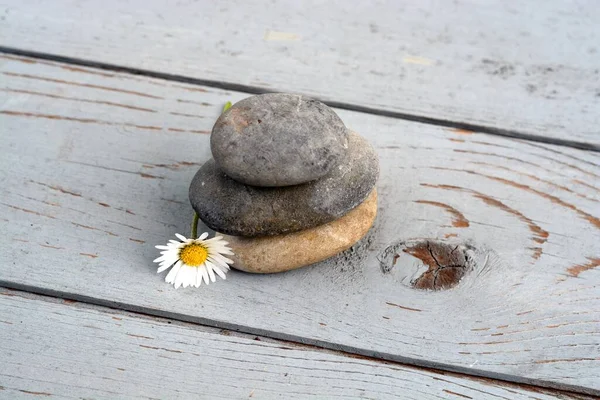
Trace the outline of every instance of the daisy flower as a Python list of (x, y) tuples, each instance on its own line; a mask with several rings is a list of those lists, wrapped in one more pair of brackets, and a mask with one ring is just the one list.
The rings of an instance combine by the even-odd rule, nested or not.
[(207, 284), (217, 281), (215, 274), (226, 280), (226, 274), (229, 270), (229, 264), (234, 262), (223, 254), (230, 255), (234, 254), (220, 235), (210, 239), (206, 239), (209, 234), (205, 232), (196, 239), (185, 237), (179, 234), (174, 234), (180, 241), (172, 240), (166, 245), (157, 245), (156, 248), (161, 250), (161, 256), (153, 261), (160, 264), (157, 272), (160, 273), (172, 267), (165, 279), (166, 283), (173, 284), (175, 288), (191, 286), (199, 287), (203, 281)]

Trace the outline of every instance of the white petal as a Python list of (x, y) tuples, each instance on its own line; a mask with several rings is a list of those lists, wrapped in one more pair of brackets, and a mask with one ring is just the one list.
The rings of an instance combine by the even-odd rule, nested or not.
[(174, 254), (176, 253), (172, 251), (163, 251), (162, 253), (161, 251), (161, 256), (160, 256), (154, 261), (157, 262), (156, 260), (163, 259), (170, 257), (173, 253)]
[(205, 243), (220, 243), (222, 238), (221, 236), (216, 236), (210, 239), (205, 240)]
[(163, 266), (165, 264), (167, 264), (171, 265), (180, 260), (179, 257), (171, 257), (173, 258), (169, 258), (162, 262)]
[(212, 253), (216, 253), (233, 255), (234, 254), (230, 248), (217, 246), (213, 245), (206, 245), (206, 246), (210, 251)]
[(172, 252), (168, 254), (165, 254), (165, 261), (175, 260), (179, 260), (179, 252)]
[(181, 268), (176, 277), (174, 282), (173, 283), (174, 288), (177, 289), (181, 286), (181, 284), (179, 276), (182, 275), (182, 270)]
[(195, 268), (195, 287), (199, 288), (202, 282), (202, 275), (199, 268)]
[(178, 271), (179, 271), (182, 265), (182, 261), (178, 261), (165, 278), (165, 281), (168, 283), (173, 283)]
[(207, 232), (202, 233), (199, 237), (198, 240), (202, 240), (206, 239), (207, 236), (208, 238), (209, 233)]
[(188, 269), (185, 278), (183, 282), (184, 287), (191, 286), (195, 285), (196, 268), (194, 267), (188, 267)]
[(220, 254), (211, 254), (211, 257), (219, 260), (225, 263), (229, 264), (233, 264), (234, 262), (234, 261)]
[(185, 268), (183, 272), (183, 276), (181, 280), (181, 283), (184, 288), (188, 287), (190, 284), (190, 278), (193, 271), (193, 269), (189, 267), (187, 268)]
[(169, 254), (170, 255), (165, 255), (153, 261), (159, 263), (161, 266), (165, 264), (171, 265), (173, 264), (179, 259), (178, 256), (171, 255)]
[(157, 273), (160, 273), (166, 270), (175, 264), (173, 263), (164, 263), (158, 268)]
[(208, 248), (209, 248), (217, 250), (229, 250), (230, 248), (228, 246), (221, 243), (213, 242), (204, 242), (205, 246)]
[(218, 267), (222, 267), (224, 270), (228, 270), (229, 268), (229, 266), (223, 260), (216, 258), (212, 257), (208, 257), (208, 260)]
[(205, 261), (205, 265), (208, 272), (210, 278), (213, 283), (216, 281), (216, 277), (213, 270), (215, 268), (213, 264), (209, 261)]
[(174, 284), (176, 289), (181, 286), (185, 279), (186, 278), (189, 267), (187, 265), (183, 264), (176, 277), (175, 280)]
[(176, 232), (175, 236), (182, 241), (187, 241), (187, 238), (184, 236), (177, 233)]
[(226, 275), (224, 271), (220, 268), (219, 267), (215, 267), (214, 270), (214, 272), (218, 274), (222, 279), (226, 279)]
[(202, 275), (202, 277), (204, 281), (208, 286), (209, 283), (209, 278), (208, 273), (206, 268), (207, 267), (203, 265), (199, 267), (198, 268)]
[(226, 273), (230, 270), (229, 266), (225, 266), (218, 264), (214, 264), (215, 266), (215, 272), (217, 269), (219, 270), (225, 273)]
[(192, 269), (191, 267), (187, 277), (187, 282), (189, 287), (195, 286), (196, 281), (197, 269), (198, 268), (193, 267)]

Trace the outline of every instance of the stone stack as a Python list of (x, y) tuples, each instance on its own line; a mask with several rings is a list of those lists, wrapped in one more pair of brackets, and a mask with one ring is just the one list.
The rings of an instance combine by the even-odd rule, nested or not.
[(202, 221), (209, 227), (225, 235), (235, 254), (233, 267), (249, 272), (266, 273), (286, 271), (321, 261), (349, 248), (364, 236), (373, 224), (377, 209), (377, 195), (375, 186), (379, 173), (379, 165), (375, 151), (365, 139), (353, 132), (349, 132), (335, 112), (323, 103), (303, 96), (288, 94), (265, 94), (251, 97), (238, 102), (220, 116), (213, 128), (211, 138), (211, 150), (214, 158), (202, 166), (193, 179), (190, 188), (190, 202)]

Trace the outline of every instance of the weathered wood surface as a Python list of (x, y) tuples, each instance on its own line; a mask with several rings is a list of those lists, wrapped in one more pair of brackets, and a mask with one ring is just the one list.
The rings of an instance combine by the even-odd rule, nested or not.
[(253, 0), (231, 3), (128, 0), (107, 7), (102, 0), (21, 1), (4, 0), (0, 34), (2, 45), (12, 47), (219, 82), (248, 85), (259, 90), (297, 91), (328, 100), (416, 116), (476, 125), (586, 143), (600, 150), (598, 105), (600, 100), (600, 9), (594, 1), (553, 1), (519, 2), (470, 0), (423, 2), (391, 0), (358, 4), (344, 0), (323, 2), (271, 1)]
[(440, 398), (463, 399), (518, 399), (587, 398), (533, 387), (524, 387), (504, 382), (467, 377), (438, 371), (420, 369), (282, 342), (184, 323), (133, 314), (101, 307), (97, 307), (0, 289), (0, 351), (2, 355), (0, 366), (0, 397), (13, 399), (43, 397), (59, 398), (132, 399), (202, 398), (207, 399), (297, 399), (316, 398), (407, 399)]
[[(192, 216), (187, 197), (188, 185), (198, 166), (210, 156), (208, 133), (226, 100), (239, 100), (245, 94), (7, 56), (0, 59), (1, 176), (0, 235), (0, 284), (158, 315), (403, 362), (591, 393), (600, 393), (600, 201), (600, 154), (524, 142), (347, 111), (338, 112), (347, 125), (367, 137), (379, 151), (382, 172), (379, 184), (380, 214), (366, 253), (364, 246), (328, 262), (283, 274), (259, 276), (232, 271), (226, 281), (197, 290), (175, 290), (154, 273), (155, 244), (166, 242), (175, 232), (186, 233)], [(470, 254), (476, 264), (453, 290), (419, 291), (409, 284), (424, 254), (383, 251), (402, 240), (437, 239), (453, 244), (470, 243), (476, 250)]]

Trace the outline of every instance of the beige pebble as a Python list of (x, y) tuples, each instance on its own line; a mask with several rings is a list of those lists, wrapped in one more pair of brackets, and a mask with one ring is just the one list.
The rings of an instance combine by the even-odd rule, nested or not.
[(342, 217), (329, 223), (305, 230), (281, 235), (251, 238), (223, 235), (236, 255), (230, 257), (234, 260), (233, 268), (252, 273), (271, 273), (287, 271), (309, 265), (326, 259), (348, 249), (362, 238), (369, 230), (373, 224), (377, 213), (377, 193), (375, 188), (365, 201)]

